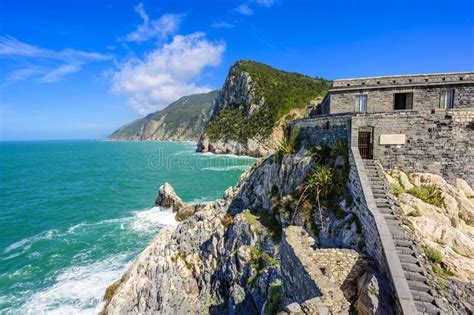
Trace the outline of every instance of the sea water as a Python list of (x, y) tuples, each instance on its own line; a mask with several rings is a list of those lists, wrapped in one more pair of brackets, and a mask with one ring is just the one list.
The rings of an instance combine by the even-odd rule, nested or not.
[(102, 307), (102, 299), (105, 289), (125, 272), (127, 267), (163, 226), (176, 224), (173, 214), (165, 209), (152, 207), (160, 185), (167, 181), (171, 183), (181, 197), (188, 202), (200, 202), (218, 199), (228, 187), (235, 185), (240, 174), (254, 163), (254, 159), (242, 157), (201, 154), (195, 153), (195, 144), (182, 142), (117, 142), (88, 140), (84, 141), (66, 141), (0, 142), (0, 314), (56, 314), (97, 313)]

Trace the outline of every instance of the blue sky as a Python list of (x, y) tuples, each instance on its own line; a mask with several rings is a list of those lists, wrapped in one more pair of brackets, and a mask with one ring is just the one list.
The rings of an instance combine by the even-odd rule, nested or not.
[(103, 138), (119, 126), (160, 108), (182, 95), (218, 88), (222, 85), (230, 65), (239, 59), (257, 60), (278, 68), (331, 79), (392, 74), (463, 71), (474, 71), (474, 1), (351, 1), (245, 0), (195, 1), (187, 0), (125, 1), (85, 0), (39, 1), (2, 0), (0, 4), (0, 140)]

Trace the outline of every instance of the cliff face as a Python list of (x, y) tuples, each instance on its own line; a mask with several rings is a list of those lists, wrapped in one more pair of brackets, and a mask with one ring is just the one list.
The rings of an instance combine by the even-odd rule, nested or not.
[(120, 128), (107, 138), (114, 140), (189, 140), (193, 141), (197, 140), (202, 133), (210, 117), (210, 109), (218, 93), (216, 90), (212, 92), (192, 95), (183, 97), (172, 103), (164, 109), (148, 115)]
[[(280, 250), (283, 228), (289, 225), (292, 212), (298, 203), (297, 196), (308, 175), (314, 168), (317, 162), (305, 149), (296, 154), (286, 155), (280, 161), (276, 161), (273, 156), (258, 162), (247, 172), (243, 174), (237, 186), (226, 191), (223, 199), (200, 205), (187, 205), (182, 203), (168, 184), (163, 185), (156, 201), (159, 206), (173, 208), (181, 222), (175, 230), (163, 230), (140, 256), (121, 279), (109, 288), (104, 313), (110, 314), (136, 312), (150, 312), (160, 314), (180, 313), (243, 314), (273, 314), (282, 309), (282, 302), (292, 302), (291, 288), (294, 284), (283, 280), (293, 276), (282, 277), (281, 270), (292, 270), (292, 266), (282, 266), (283, 262), (293, 262), (296, 257), (292, 257), (294, 250), (286, 251), (290, 257), (280, 259)], [(295, 224), (307, 227), (320, 245), (330, 247), (344, 247), (352, 250), (348, 253), (338, 252), (342, 256), (357, 257), (363, 237), (357, 227), (357, 222), (350, 205), (346, 205), (343, 195), (337, 194), (338, 206), (323, 207), (320, 214), (312, 203), (305, 203), (304, 210), (294, 216)], [(344, 282), (344, 275), (339, 282), (344, 283), (344, 290), (336, 294), (340, 298), (336, 301), (326, 296), (321, 303), (313, 301), (301, 304), (310, 314), (315, 307), (335, 311), (356, 301), (361, 309), (377, 309), (383, 307), (383, 302), (378, 300), (378, 290), (384, 291), (379, 282), (370, 297), (364, 296), (365, 300), (357, 299), (359, 292), (366, 292), (365, 285), (375, 285), (366, 279), (375, 279), (375, 273), (366, 274), (363, 268), (357, 278), (363, 274), (364, 279), (359, 286), (356, 276)], [(352, 265), (338, 267), (329, 262), (327, 266), (322, 262), (324, 269), (332, 274), (341, 271), (345, 275)], [(331, 283), (328, 273), (319, 275), (327, 283)], [(335, 290), (332, 284), (327, 289), (323, 284), (322, 293)], [(328, 249), (321, 257), (331, 256), (333, 249)], [(313, 251), (309, 247), (300, 251)], [(318, 293), (308, 291), (307, 296)], [(309, 281), (315, 281), (310, 274)], [(286, 311), (291, 313), (291, 306)], [(288, 296), (283, 297), (285, 291)]]
[(283, 138), (288, 121), (306, 114), (306, 107), (319, 101), (329, 88), (329, 82), (320, 78), (311, 78), (303, 75), (281, 71), (260, 63), (249, 61), (239, 61), (231, 67), (229, 73), (212, 109), (212, 116), (199, 141), (197, 149), (200, 152), (229, 153), (261, 157), (273, 153)]

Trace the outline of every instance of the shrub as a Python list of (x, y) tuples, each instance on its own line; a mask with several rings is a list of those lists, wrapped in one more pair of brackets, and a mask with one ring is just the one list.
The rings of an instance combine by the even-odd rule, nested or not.
[(341, 156), (347, 156), (348, 154), (348, 148), (347, 144), (345, 140), (341, 138), (339, 138), (335, 143), (333, 147), (332, 148), (332, 153), (334, 157)]
[(397, 198), (403, 193), (406, 191), (400, 186), (401, 185), (394, 183), (392, 183), (390, 184), (392, 191)]
[(413, 210), (408, 213), (407, 215), (409, 216), (416, 217), (420, 217), (422, 215), (420, 210), (418, 206), (417, 205), (413, 205)]
[(250, 213), (250, 211), (246, 210), (242, 212), (242, 214), (243, 218), (251, 225), (256, 224), (258, 219), (258, 217)]
[(423, 247), (424, 251), (424, 252), (430, 262), (434, 263), (438, 263), (442, 261), (443, 257), (442, 253), (438, 250), (430, 246), (427, 245)]
[(269, 264), (269, 265), (276, 266), (278, 265), (278, 261), (274, 258), (270, 256), (267, 252), (263, 252), (261, 256), (263, 260)]
[(278, 280), (274, 282), (269, 286), (267, 297), (268, 296), (265, 309), (265, 315), (270, 315), (277, 314), (280, 308), (281, 304), (281, 282), (282, 281)]
[(344, 210), (338, 207), (337, 206), (336, 210), (333, 211), (337, 219), (343, 219), (347, 214)]
[(407, 191), (407, 192), (420, 199), (426, 203), (433, 205), (437, 207), (444, 207), (444, 196), (443, 198), (441, 191), (435, 186), (437, 185), (425, 185), (427, 186), (422, 186), (414, 187), (411, 189)]
[(330, 157), (331, 155), (331, 149), (329, 146), (325, 145), (320, 145), (322, 146), (317, 146), (310, 149), (307, 154), (309, 156), (315, 157), (317, 161), (317, 164), (322, 165), (326, 163)]
[(270, 237), (274, 242), (279, 243), (281, 239), (282, 235), (282, 228), (281, 224), (276, 218), (274, 214), (270, 213), (267, 212), (263, 210), (257, 218), (259, 219), (261, 224), (267, 229), (267, 232)]
[(284, 155), (293, 154), (297, 152), (299, 150), (300, 146), (300, 142), (298, 138), (299, 132), (299, 127), (296, 127), (291, 133), (291, 134), (282, 141), (277, 149), (275, 153), (275, 160), (277, 164), (281, 164), (282, 159)]

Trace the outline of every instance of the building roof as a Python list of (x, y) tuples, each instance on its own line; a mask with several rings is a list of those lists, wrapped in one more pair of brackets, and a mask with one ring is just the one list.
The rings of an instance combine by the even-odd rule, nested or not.
[(366, 88), (379, 88), (413, 86), (445, 85), (469, 83), (474, 83), (474, 72), (455, 72), (451, 73), (420, 74), (404, 75), (398, 75), (374, 77), (356, 78), (334, 80), (331, 90), (348, 90)]

